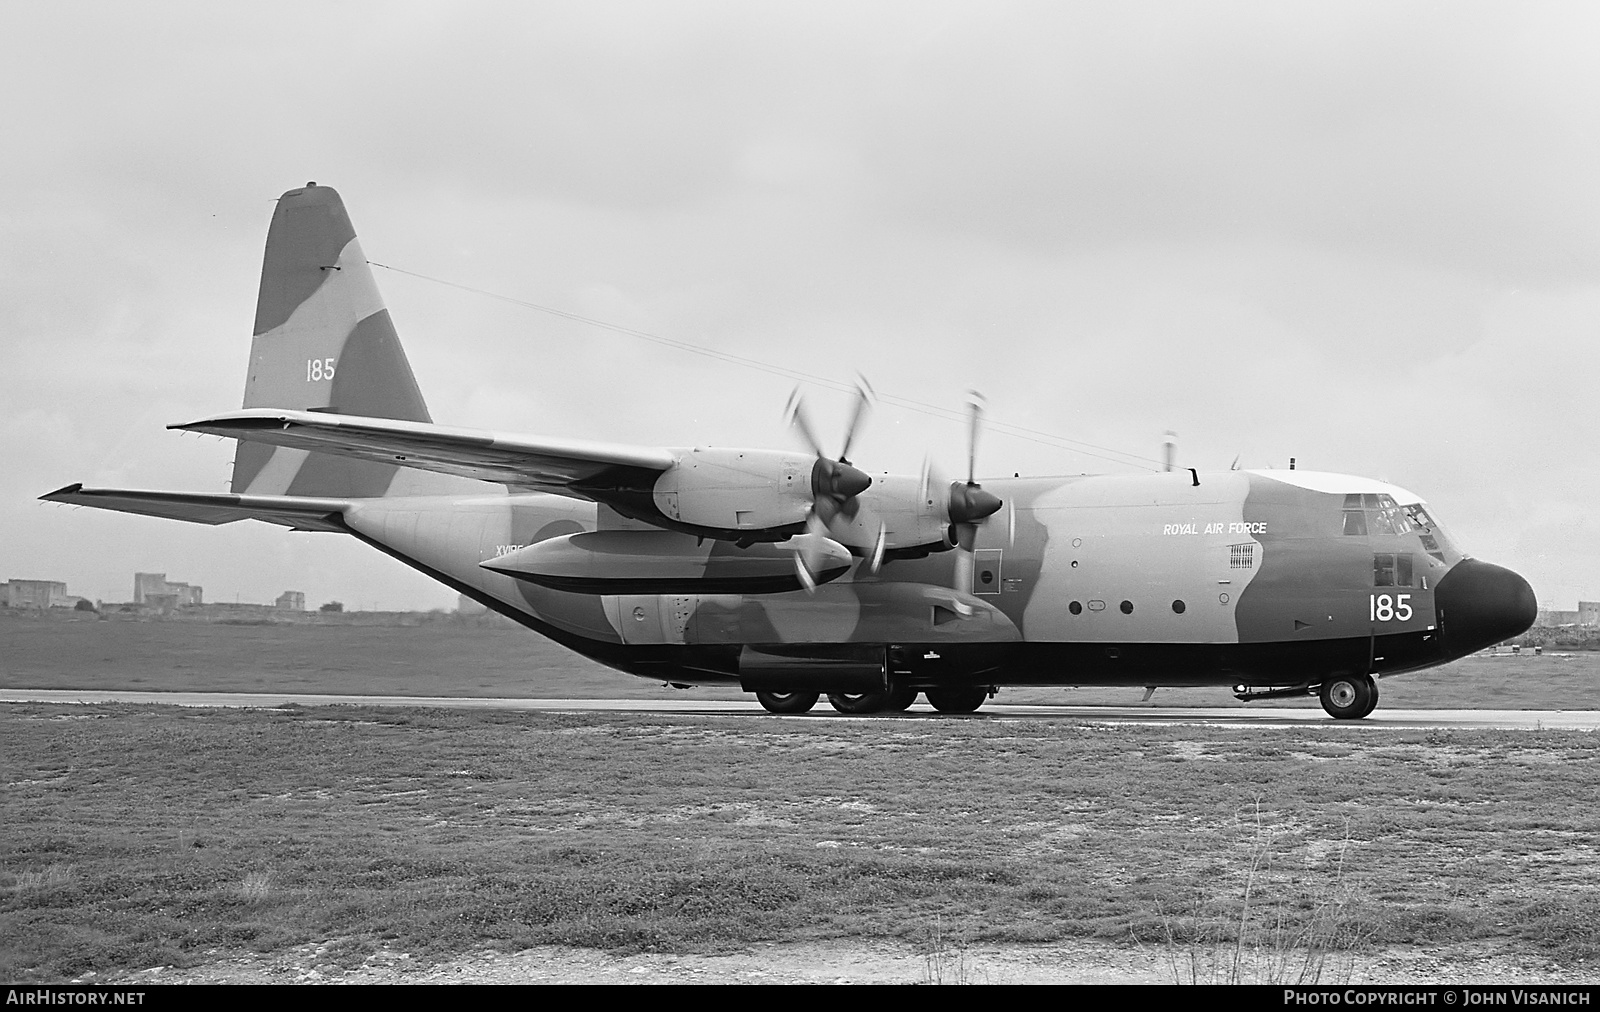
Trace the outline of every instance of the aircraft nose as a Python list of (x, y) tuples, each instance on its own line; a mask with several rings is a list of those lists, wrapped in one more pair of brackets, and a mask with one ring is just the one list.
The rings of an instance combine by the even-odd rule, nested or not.
[(1530, 628), (1537, 616), (1537, 604), (1533, 589), (1525, 579), (1509, 569), (1472, 559), (1464, 559), (1449, 571), (1436, 586), (1435, 601), (1440, 615), (1441, 635), (1448, 654), (1461, 656), (1518, 635)]

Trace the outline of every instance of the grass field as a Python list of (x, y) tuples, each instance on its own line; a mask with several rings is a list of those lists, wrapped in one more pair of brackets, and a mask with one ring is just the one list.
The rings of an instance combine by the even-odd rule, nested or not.
[[(0, 615), (0, 688), (99, 689), (571, 698), (749, 698), (734, 688), (676, 690), (595, 664), (527, 630), (499, 625), (430, 624), (414, 626), (324, 625), (248, 625), (118, 620), (97, 621), (93, 616)], [(1600, 704), (1600, 652), (1588, 651), (1567, 654), (1474, 656), (1444, 667), (1385, 680), (1381, 686), (1381, 706), (1409, 708), (1591, 709)], [(1143, 696), (1138, 688), (1024, 689), (1002, 689), (1002, 702), (1129, 705)], [(1225, 688), (1194, 690), (1161, 689), (1152, 702), (1163, 705), (1238, 705)], [(1318, 705), (1310, 698), (1271, 705)]]
[(334, 939), (321, 958), (350, 964), (383, 946), (428, 957), (554, 943), (628, 949), (704, 951), (762, 940), (869, 937), (975, 942), (1085, 938), (1213, 947), (1243, 933), (1257, 952), (1308, 938), (1313, 948), (1496, 939), (1517, 940), (1568, 966), (1600, 958), (1599, 738), (1568, 732), (1411, 732), (1335, 726), (1258, 731), (1089, 725), (1025, 720), (813, 721), (328, 707), (253, 712), (128, 706), (0, 706), (0, 767), (6, 771), (0, 839), (0, 980), (65, 980), (91, 970), (188, 965), (230, 953)]

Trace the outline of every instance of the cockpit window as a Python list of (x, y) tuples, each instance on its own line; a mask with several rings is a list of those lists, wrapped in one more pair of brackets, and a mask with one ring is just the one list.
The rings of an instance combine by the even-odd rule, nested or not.
[(1448, 543), (1444, 533), (1439, 527), (1437, 523), (1420, 503), (1414, 503), (1403, 507), (1404, 512), (1418, 534), (1419, 540), (1427, 554), (1440, 562), (1447, 561), (1441, 541)]
[(1402, 535), (1409, 533), (1412, 529), (1412, 525), (1402, 510), (1395, 506), (1380, 509), (1373, 514), (1372, 532), (1376, 534)]
[(1343, 532), (1345, 536), (1354, 535), (1365, 536), (1367, 532), (1366, 515), (1361, 509), (1350, 510), (1346, 509), (1343, 515), (1344, 523)]
[(1343, 507), (1343, 534), (1348, 535), (1402, 535), (1413, 531), (1413, 524), (1406, 509), (1401, 508), (1392, 497), (1386, 494), (1366, 493), (1350, 493), (1345, 495)]

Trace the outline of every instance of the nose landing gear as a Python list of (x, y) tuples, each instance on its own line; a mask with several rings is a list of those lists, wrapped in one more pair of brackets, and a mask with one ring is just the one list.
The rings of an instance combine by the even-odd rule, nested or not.
[(1258, 699), (1288, 698), (1309, 695), (1318, 695), (1325, 711), (1335, 719), (1348, 720), (1364, 718), (1372, 712), (1378, 701), (1378, 688), (1373, 678), (1367, 674), (1332, 675), (1319, 684), (1309, 681), (1292, 686), (1256, 691), (1245, 685), (1234, 686), (1235, 698), (1246, 702)]
[(1347, 720), (1364, 718), (1372, 712), (1378, 701), (1378, 688), (1371, 676), (1366, 674), (1334, 676), (1324, 681), (1320, 688), (1319, 696), (1322, 706), (1329, 715), (1337, 719)]

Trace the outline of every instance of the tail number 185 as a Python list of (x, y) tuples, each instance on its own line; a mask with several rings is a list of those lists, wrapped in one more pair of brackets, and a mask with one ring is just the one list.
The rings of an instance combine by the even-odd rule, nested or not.
[(335, 359), (331, 357), (320, 359), (311, 359), (306, 361), (306, 382), (314, 382), (333, 379), (335, 372)]
[(1369, 619), (1376, 622), (1407, 621), (1413, 617), (1413, 610), (1409, 602), (1410, 594), (1400, 594), (1393, 596), (1387, 594), (1375, 595), (1369, 597)]

